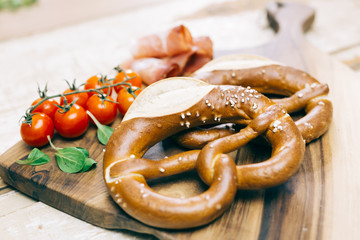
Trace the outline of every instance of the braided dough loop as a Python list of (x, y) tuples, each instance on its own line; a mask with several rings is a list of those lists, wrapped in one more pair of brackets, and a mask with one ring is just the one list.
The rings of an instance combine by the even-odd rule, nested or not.
[[(160, 81), (146, 88), (136, 99), (128, 111), (119, 127), (115, 129), (107, 145), (104, 157), (104, 179), (110, 193), (115, 202), (127, 213), (142, 222), (155, 227), (180, 229), (203, 225), (213, 220), (224, 212), (234, 199), (237, 188), (251, 189), (274, 186), (285, 181), (298, 170), (302, 160), (305, 146), (299, 131), (287, 113), (279, 106), (269, 99), (259, 93), (259, 98), (252, 98), (243, 103), (239, 102), (230, 105), (226, 103), (226, 98), (244, 93), (248, 94), (245, 88), (238, 86), (217, 86), (208, 84), (202, 81), (190, 78), (173, 78)], [(208, 124), (232, 122), (246, 120), (250, 122), (247, 130), (234, 135), (234, 139), (220, 139), (213, 143), (217, 144), (215, 153), (210, 145), (201, 150), (188, 151), (156, 161), (142, 158), (146, 151), (156, 143), (176, 133), (188, 128)], [(175, 198), (162, 195), (153, 191), (146, 183), (146, 179), (169, 176), (196, 168), (199, 172), (199, 176), (210, 186), (208, 190), (199, 195), (187, 198)], [(263, 133), (269, 135), (274, 146), (272, 157), (263, 163), (251, 164), (243, 166), (235, 166), (234, 162), (226, 153), (241, 146), (251, 139)], [(249, 169), (249, 173), (244, 173), (244, 168)]]
[[(222, 85), (233, 85), (248, 86), (264, 94), (276, 94), (286, 96), (285, 98), (273, 100), (276, 103), (284, 107), (288, 113), (296, 112), (305, 108), (305, 116), (295, 122), (307, 143), (318, 138), (326, 132), (332, 120), (332, 104), (327, 95), (329, 91), (327, 84), (322, 84), (305, 72), (292, 68), (259, 56), (247, 55), (230, 55), (213, 60), (194, 73), (192, 77), (200, 79), (211, 84)], [(198, 148), (206, 144), (205, 140), (200, 130), (181, 133), (176, 139), (177, 142), (184, 146), (191, 148)], [(218, 138), (213, 130), (207, 137), (207, 142)], [(229, 131), (224, 131), (223, 135), (228, 135), (233, 134)]]

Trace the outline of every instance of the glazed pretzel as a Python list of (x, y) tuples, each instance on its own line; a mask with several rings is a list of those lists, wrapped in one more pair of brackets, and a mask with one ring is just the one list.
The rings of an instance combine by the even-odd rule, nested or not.
[[(281, 64), (262, 57), (250, 55), (230, 55), (213, 60), (194, 73), (192, 77), (200, 79), (211, 84), (224, 85), (233, 85), (248, 86), (264, 94), (275, 94), (285, 96), (285, 98), (272, 100), (276, 103), (284, 107), (289, 114), (304, 109), (306, 114), (305, 116), (295, 122), (303, 137), (307, 143), (318, 138), (326, 132), (332, 120), (332, 104), (327, 95), (329, 91), (327, 84), (322, 84), (305, 72)], [(206, 142), (218, 138), (216, 129), (206, 133), (204, 133), (209, 130), (198, 130), (196, 131), (190, 131), (179, 134), (176, 139), (180, 144), (190, 148), (195, 148), (203, 146)], [(222, 129), (222, 136), (233, 134), (231, 130)]]
[[(157, 82), (145, 89), (136, 99), (125, 116), (122, 122), (115, 130), (108, 142), (104, 157), (104, 179), (110, 194), (116, 203), (127, 213), (142, 222), (155, 227), (179, 229), (203, 225), (213, 220), (225, 211), (233, 200), (237, 189), (255, 189), (269, 187), (283, 183), (297, 171), (302, 161), (305, 145), (300, 133), (295, 124), (285, 110), (266, 97), (256, 92), (255, 96), (251, 97), (245, 88), (238, 86), (217, 86), (208, 84), (202, 81), (190, 78), (172, 78)], [(188, 151), (156, 161), (142, 158), (146, 151), (156, 143), (176, 133), (185, 129), (206, 124), (241, 121), (246, 120), (250, 123), (238, 133), (211, 142), (201, 150)], [(199, 195), (187, 198), (175, 198), (162, 195), (153, 191), (146, 183), (146, 179), (158, 178), (191, 170), (196, 168), (201, 178), (210, 186), (208, 190)], [(272, 156), (264, 162), (236, 167), (233, 160), (226, 154), (242, 146), (261, 134), (266, 134), (273, 148)], [(241, 96), (244, 92), (245, 102), (238, 101), (230, 105), (226, 99), (230, 97)]]

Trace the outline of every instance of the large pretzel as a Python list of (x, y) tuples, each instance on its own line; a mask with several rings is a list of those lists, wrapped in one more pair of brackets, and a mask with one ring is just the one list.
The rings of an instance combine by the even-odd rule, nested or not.
[[(285, 110), (266, 97), (256, 92), (251, 97), (248, 89), (238, 86), (216, 86), (191, 78), (170, 78), (153, 84), (145, 89), (135, 100), (121, 123), (115, 130), (108, 142), (104, 157), (104, 180), (113, 199), (125, 212), (144, 223), (155, 227), (179, 229), (203, 225), (213, 220), (225, 211), (233, 200), (237, 189), (255, 189), (269, 187), (283, 183), (297, 171), (302, 161), (305, 145), (300, 133), (295, 124)], [(243, 121), (247, 119), (248, 125), (238, 133), (219, 139), (208, 144), (201, 150), (188, 151), (157, 161), (141, 158), (150, 147), (163, 139), (185, 129), (206, 124)], [(197, 168), (201, 178), (210, 186), (208, 190), (199, 195), (187, 198), (175, 198), (162, 195), (153, 191), (147, 184), (146, 179), (156, 178), (172, 175)], [(273, 147), (271, 158), (263, 162), (236, 167), (234, 162), (226, 153), (237, 149), (264, 132)], [(232, 99), (235, 103), (229, 103), (228, 98)]]
[[(327, 97), (329, 90), (327, 84), (322, 84), (308, 74), (302, 71), (262, 57), (251, 55), (231, 55), (215, 59), (204, 66), (193, 74), (192, 77), (197, 78), (209, 83), (214, 84), (249, 86), (258, 91), (265, 94), (275, 94), (285, 96), (285, 98), (272, 100), (276, 103), (284, 107), (289, 114), (304, 109), (306, 114), (305, 116), (295, 122), (306, 142), (310, 142), (324, 134), (328, 129), (332, 119), (332, 103)], [(233, 134), (232, 129), (212, 130), (185, 131), (175, 138), (180, 144), (192, 148), (201, 147), (207, 142), (217, 138), (219, 134), (222, 136)]]

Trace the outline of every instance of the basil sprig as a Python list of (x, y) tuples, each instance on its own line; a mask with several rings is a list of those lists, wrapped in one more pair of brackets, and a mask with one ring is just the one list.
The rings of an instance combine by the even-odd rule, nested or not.
[(38, 149), (39, 148), (34, 148), (30, 153), (27, 158), (28, 159), (22, 160), (17, 160), (16, 163), (24, 165), (33, 165), (33, 166), (45, 164), (49, 162), (50, 161), (50, 157)]
[(97, 131), (97, 135), (98, 139), (101, 144), (106, 145), (110, 137), (114, 131), (115, 130), (106, 125), (101, 124), (96, 118), (90, 111), (87, 111), (87, 113), (91, 118), (94, 122), (98, 129)]
[[(55, 147), (51, 141), (50, 137), (48, 137), (49, 141), (51, 147), (56, 151), (55, 156), (58, 166), (62, 171), (68, 173), (72, 173), (85, 172), (90, 170), (94, 166), (96, 166), (97, 162), (89, 157), (89, 153), (86, 149), (79, 147), (71, 147), (61, 148)], [(50, 157), (35, 147), (30, 153), (26, 160), (19, 160), (15, 161), (19, 164), (28, 165), (39, 165), (47, 163), (50, 161)]]
[[(63, 172), (71, 173), (84, 172), (85, 162), (87, 161), (86, 171), (87, 170), (95, 163), (97, 162), (92, 159), (88, 158), (89, 154), (87, 150), (85, 149), (81, 149), (74, 147), (65, 147), (67, 148), (58, 149), (56, 153), (55, 154), (56, 160), (59, 167)], [(89, 167), (89, 162), (92, 163)]]
[(79, 147), (71, 147), (61, 148), (55, 147), (51, 141), (52, 140), (49, 140), (50, 146), (56, 151), (55, 155), (57, 163), (60, 169), (64, 172), (71, 173), (84, 172), (89, 170), (92, 166), (97, 164), (97, 162), (89, 157), (89, 153), (86, 149)]

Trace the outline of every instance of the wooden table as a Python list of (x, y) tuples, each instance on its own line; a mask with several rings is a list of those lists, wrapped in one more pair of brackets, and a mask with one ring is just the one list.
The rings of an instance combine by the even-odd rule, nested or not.
[[(1, 140), (0, 155), (20, 140), (18, 120), (36, 96), (37, 82), (43, 86), (47, 81), (51, 92), (56, 92), (66, 87), (63, 80), (76, 78), (81, 81), (96, 73), (108, 73), (117, 64), (129, 56), (130, 40), (145, 34), (165, 29), (178, 23), (184, 23), (195, 36), (204, 35), (211, 36), (217, 50), (251, 47), (268, 42), (274, 35), (273, 31), (268, 27), (263, 9), (266, 1), (203, 1), (158, 1), (155, 5), (135, 8), (119, 14), (91, 20), (85, 22), (17, 38), (13, 38), (0, 42), (1, 101), (3, 105), (0, 111)], [(85, 239), (102, 239), (106, 238), (127, 239), (150, 239), (152, 237), (124, 231), (112, 231), (99, 228), (77, 219), (30, 198), (8, 186), (0, 179), (0, 232), (3, 239), (16, 239), (20, 237), (43, 239)], [(315, 8), (316, 12), (316, 19), (312, 29), (307, 34), (307, 39), (316, 47), (341, 61), (358, 73), (360, 82), (360, 23), (353, 20), (360, 16), (360, 4), (354, 0), (336, 1), (317, 0), (313, 1), (301, 1)]]

